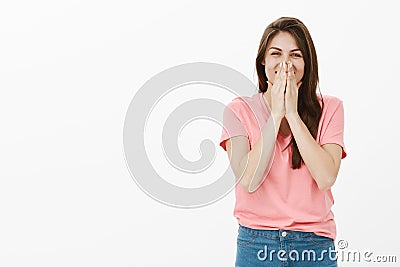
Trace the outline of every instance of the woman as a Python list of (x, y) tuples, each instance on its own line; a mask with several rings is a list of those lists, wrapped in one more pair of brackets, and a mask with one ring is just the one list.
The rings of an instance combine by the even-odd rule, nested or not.
[(236, 263), (236, 267), (259, 266), (337, 266), (334, 242), (336, 235), (336, 227), (331, 209), (334, 202), (330, 188), (335, 184), (341, 161), (346, 155), (343, 139), (344, 121), (343, 101), (335, 97), (317, 94), (318, 78), (318, 66), (315, 48), (309, 32), (299, 19), (283, 17), (271, 23), (265, 30), (260, 43), (256, 63), (259, 92), (250, 97), (236, 97), (226, 108), (224, 114), (224, 127), (220, 145), (227, 151), (232, 169), (238, 181), (235, 191), (236, 199), (234, 214), (239, 224)]

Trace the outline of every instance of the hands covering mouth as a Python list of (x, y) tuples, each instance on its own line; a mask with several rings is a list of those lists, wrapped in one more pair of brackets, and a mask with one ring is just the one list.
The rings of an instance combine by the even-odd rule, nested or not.
[(268, 83), (269, 84), (268, 88), (271, 88), (271, 108), (272, 112), (276, 118), (281, 119), (287, 116), (287, 115), (297, 113), (297, 109), (298, 91), (301, 85), (301, 81), (297, 84), (293, 66), (292, 62), (288, 61), (289, 62), (281, 62), (279, 65), (279, 70), (275, 71), (275, 76), (273, 85), (269, 80)]

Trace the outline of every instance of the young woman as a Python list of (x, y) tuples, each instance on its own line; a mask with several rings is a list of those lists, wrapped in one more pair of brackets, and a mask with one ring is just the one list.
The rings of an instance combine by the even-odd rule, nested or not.
[(222, 133), (220, 145), (227, 151), (231, 166), (238, 182), (235, 190), (236, 198), (234, 214), (239, 224), (237, 243), (236, 267), (279, 266), (337, 266), (334, 242), (336, 235), (336, 227), (333, 214), (331, 210), (334, 200), (330, 189), (336, 181), (341, 161), (346, 155), (343, 139), (344, 121), (344, 114), (342, 101), (336, 97), (317, 94), (318, 80), (318, 68), (316, 51), (311, 37), (305, 25), (299, 19), (283, 17), (271, 23), (265, 30), (260, 43), (256, 63), (259, 92), (250, 97), (237, 97), (230, 102), (224, 112), (224, 129)]

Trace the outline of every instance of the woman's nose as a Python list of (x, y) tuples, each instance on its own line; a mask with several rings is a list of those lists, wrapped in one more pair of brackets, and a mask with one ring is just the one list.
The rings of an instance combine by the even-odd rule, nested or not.
[(286, 64), (289, 60), (289, 54), (283, 54), (283, 59)]

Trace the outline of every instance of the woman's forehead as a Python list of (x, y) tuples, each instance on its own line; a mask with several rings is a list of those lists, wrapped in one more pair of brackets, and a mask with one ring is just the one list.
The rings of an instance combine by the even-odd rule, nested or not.
[(293, 36), (293, 35), (288, 32), (279, 32), (272, 38), (267, 47), (267, 49), (273, 48), (277, 48), (279, 50), (287, 51), (291, 51), (299, 48), (297, 44), (296, 40)]

